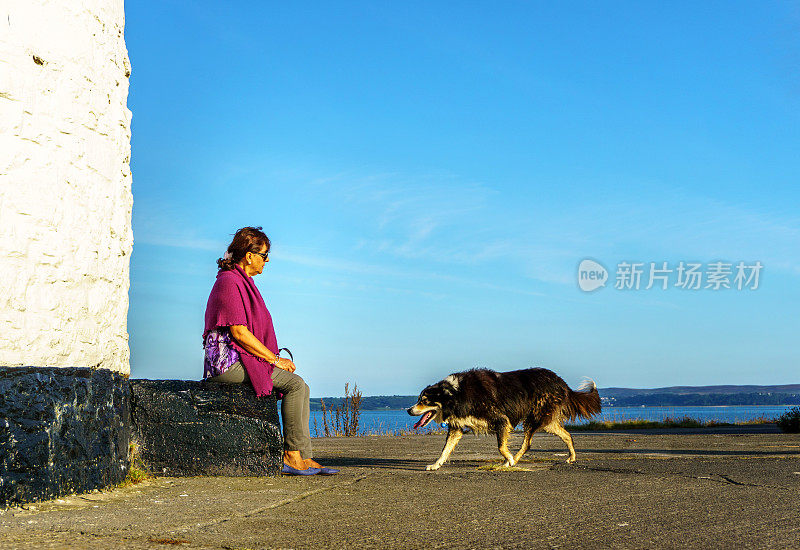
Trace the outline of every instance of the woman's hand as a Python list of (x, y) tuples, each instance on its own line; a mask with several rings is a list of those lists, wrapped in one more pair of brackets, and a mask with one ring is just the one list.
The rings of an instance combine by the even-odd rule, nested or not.
[[(238, 342), (240, 346), (253, 355), (264, 359), (272, 363), (275, 356), (260, 340), (254, 336), (246, 326), (242, 325), (230, 325), (231, 336)], [(278, 361), (272, 364), (277, 367), (292, 373), (296, 370), (294, 363), (288, 359), (278, 357)]]
[(286, 358), (279, 357), (277, 361), (274, 366), (281, 369), (285, 370), (291, 373), (295, 373), (296, 367), (292, 361)]

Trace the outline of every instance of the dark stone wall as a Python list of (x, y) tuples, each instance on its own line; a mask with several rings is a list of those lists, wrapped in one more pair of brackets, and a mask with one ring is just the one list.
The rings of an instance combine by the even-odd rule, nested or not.
[(190, 381), (134, 379), (130, 381), (132, 392), (133, 441), (137, 446), (139, 458), (148, 470), (159, 475), (179, 476), (202, 475), (256, 476), (278, 474), (282, 464), (283, 447), (275, 395), (257, 398), (249, 384), (208, 384)]
[(130, 437), (130, 390), (125, 376), (103, 369), (28, 367), (0, 367), (0, 506), (51, 499), (74, 492), (86, 491), (119, 483), (126, 477), (128, 466), (128, 445)]
[(207, 385), (201, 382), (134, 380), (104, 369), (28, 367), (0, 367), (0, 506), (47, 500), (75, 492), (82, 492), (117, 484), (124, 480), (129, 468), (129, 442), (137, 443), (140, 460), (149, 471), (162, 475), (221, 475), (250, 476), (279, 474), (282, 461), (282, 439), (275, 395), (259, 399), (248, 385)]

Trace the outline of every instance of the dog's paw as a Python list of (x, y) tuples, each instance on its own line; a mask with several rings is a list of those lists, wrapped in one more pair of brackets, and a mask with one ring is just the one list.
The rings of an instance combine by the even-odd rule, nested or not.
[(427, 471), (434, 471), (439, 469), (441, 465), (437, 464), (430, 464), (432, 465), (427, 465), (426, 468)]
[(571, 457), (566, 460), (567, 465), (568, 464), (570, 464), (575, 463), (576, 459), (577, 458)]
[(512, 467), (516, 464), (514, 463), (516, 462), (507, 460), (503, 463), (503, 467)]

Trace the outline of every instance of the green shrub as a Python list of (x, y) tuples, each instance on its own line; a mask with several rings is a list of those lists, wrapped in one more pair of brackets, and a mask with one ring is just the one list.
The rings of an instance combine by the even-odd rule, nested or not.
[(793, 407), (779, 417), (777, 421), (778, 426), (785, 432), (790, 433), (800, 433), (800, 407)]

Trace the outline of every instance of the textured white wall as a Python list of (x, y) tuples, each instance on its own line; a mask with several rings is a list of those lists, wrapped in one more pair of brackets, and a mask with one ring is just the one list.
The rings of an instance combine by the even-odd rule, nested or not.
[(130, 130), (131, 113), (126, 107), (130, 69), (124, 38), (124, 0), (0, 0), (0, 366), (100, 367), (129, 373), (129, 354), (126, 317), (128, 308), (129, 260), (132, 247), (131, 215)]

